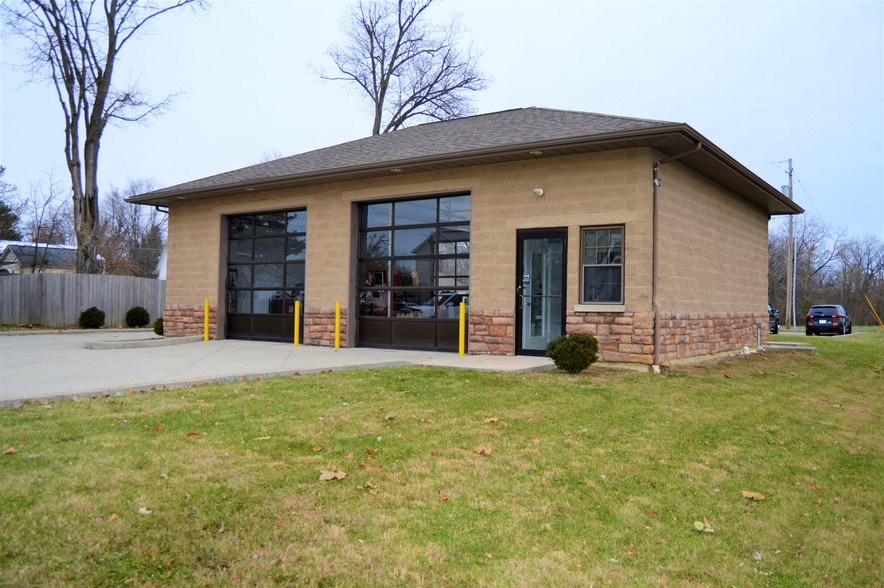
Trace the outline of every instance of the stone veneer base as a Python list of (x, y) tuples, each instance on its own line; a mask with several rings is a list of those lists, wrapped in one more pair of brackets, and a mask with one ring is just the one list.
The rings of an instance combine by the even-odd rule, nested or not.
[[(165, 337), (175, 337), (199, 335), (204, 335), (204, 308), (203, 304), (195, 305), (179, 305), (165, 304), (163, 314), (163, 332)], [(209, 306), (209, 339), (217, 339), (217, 307)]]
[(469, 355), (515, 355), (515, 320), (513, 311), (509, 311), (494, 309), (477, 309), (471, 308), (468, 313), (469, 323)]
[[(335, 307), (312, 307), (304, 309), (304, 326), (303, 343), (307, 345), (324, 346), (330, 347), (334, 345), (335, 333)], [(348, 347), (347, 308), (341, 308), (340, 345), (344, 347)]]
[[(758, 323), (762, 325), (762, 344), (768, 343), (767, 315), (755, 313), (666, 313), (661, 315), (660, 360), (663, 365), (673, 361), (716, 355), (736, 351), (745, 346), (752, 348), (758, 345)], [(588, 313), (568, 311), (566, 315), (566, 333), (589, 333), (599, 340), (599, 360), (608, 363), (640, 364), (651, 365), (654, 360), (654, 315), (650, 312), (636, 312)], [(469, 315), (469, 349), (471, 355), (515, 355), (515, 319), (513, 311), (494, 309), (471, 309)]]
[(599, 361), (614, 363), (634, 363), (650, 365), (653, 361), (654, 347), (654, 322), (652, 313), (624, 312), (602, 313), (585, 313), (568, 311), (566, 317), (566, 333), (581, 333), (593, 335), (599, 341)]
[(762, 346), (769, 341), (770, 335), (768, 325), (769, 317), (767, 313), (668, 313), (661, 316), (660, 325), (661, 332), (660, 341), (661, 347), (660, 351), (661, 363), (665, 365), (670, 362), (700, 356), (710, 356), (737, 351), (745, 347), (754, 348), (758, 346), (759, 327)]

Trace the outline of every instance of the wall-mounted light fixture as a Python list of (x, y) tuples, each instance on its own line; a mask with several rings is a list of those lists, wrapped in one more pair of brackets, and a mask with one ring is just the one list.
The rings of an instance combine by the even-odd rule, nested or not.
[(542, 188), (537, 188), (533, 190), (533, 194), (538, 197), (543, 197), (545, 193), (544, 189)]

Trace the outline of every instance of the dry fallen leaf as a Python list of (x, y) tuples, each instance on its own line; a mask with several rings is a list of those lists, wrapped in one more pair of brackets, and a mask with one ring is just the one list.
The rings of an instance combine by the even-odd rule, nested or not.
[(639, 555), (639, 552), (633, 549), (629, 549), (628, 551), (628, 555), (631, 557), (635, 557)]
[(338, 479), (338, 480), (342, 479), (346, 477), (346, 473), (341, 470), (327, 471), (321, 470), (319, 479), (322, 481), (328, 481)]
[(16, 453), (16, 449), (14, 447), (10, 447), (8, 448), (2, 452), (2, 455), (10, 455)]
[(478, 455), (483, 456), (487, 456), (491, 454), (492, 450), (486, 446), (477, 446), (474, 450)]
[(434, 449), (435, 450), (430, 450), (430, 455), (434, 456), (438, 456), (439, 455), (439, 451)]
[(532, 443), (536, 444), (540, 443), (540, 439), (538, 438), (533, 438), (532, 441)]
[(161, 430), (161, 423), (159, 422), (157, 422), (155, 426), (156, 430), (159, 431)]
[(759, 493), (745, 490), (741, 491), (743, 497), (756, 501), (761, 501), (765, 499), (764, 495)]
[(487, 423), (497, 423), (499, 419), (497, 418), (499, 417), (491, 417), (484, 419), (484, 422)]
[(113, 512), (109, 518), (111, 521), (115, 520), (119, 518), (115, 513), (114, 514)]
[(819, 485), (813, 484), (809, 488), (813, 491), (819, 491), (820, 489)]
[(833, 503), (840, 503), (841, 501), (842, 500), (838, 497), (833, 497), (832, 500)]
[(196, 437), (200, 436), (200, 433), (198, 432), (192, 432), (192, 431), (186, 433), (186, 436), (191, 437)]

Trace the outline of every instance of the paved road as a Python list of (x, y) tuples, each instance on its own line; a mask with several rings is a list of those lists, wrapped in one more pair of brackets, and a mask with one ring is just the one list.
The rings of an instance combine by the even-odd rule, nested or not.
[(167, 344), (173, 340), (157, 341), (157, 346), (102, 349), (88, 349), (87, 345), (101, 344), (122, 347), (157, 338), (151, 331), (125, 332), (102, 331), (18, 336), (12, 335), (0, 336), (0, 406), (35, 399), (55, 399), (149, 389), (155, 386), (180, 386), (209, 381), (214, 382), (327, 370), (352, 369), (414, 364), (503, 371), (522, 371), (552, 368), (552, 362), (546, 358), (520, 357), (460, 356), (456, 354), (359, 348), (336, 350), (324, 347), (232, 340)]

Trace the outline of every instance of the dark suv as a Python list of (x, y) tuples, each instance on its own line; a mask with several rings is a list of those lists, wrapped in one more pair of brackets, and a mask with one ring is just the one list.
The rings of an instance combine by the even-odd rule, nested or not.
[(816, 305), (811, 306), (806, 317), (806, 336), (817, 335), (824, 333), (831, 333), (843, 335), (852, 333), (852, 323), (850, 318), (843, 306), (839, 305)]

